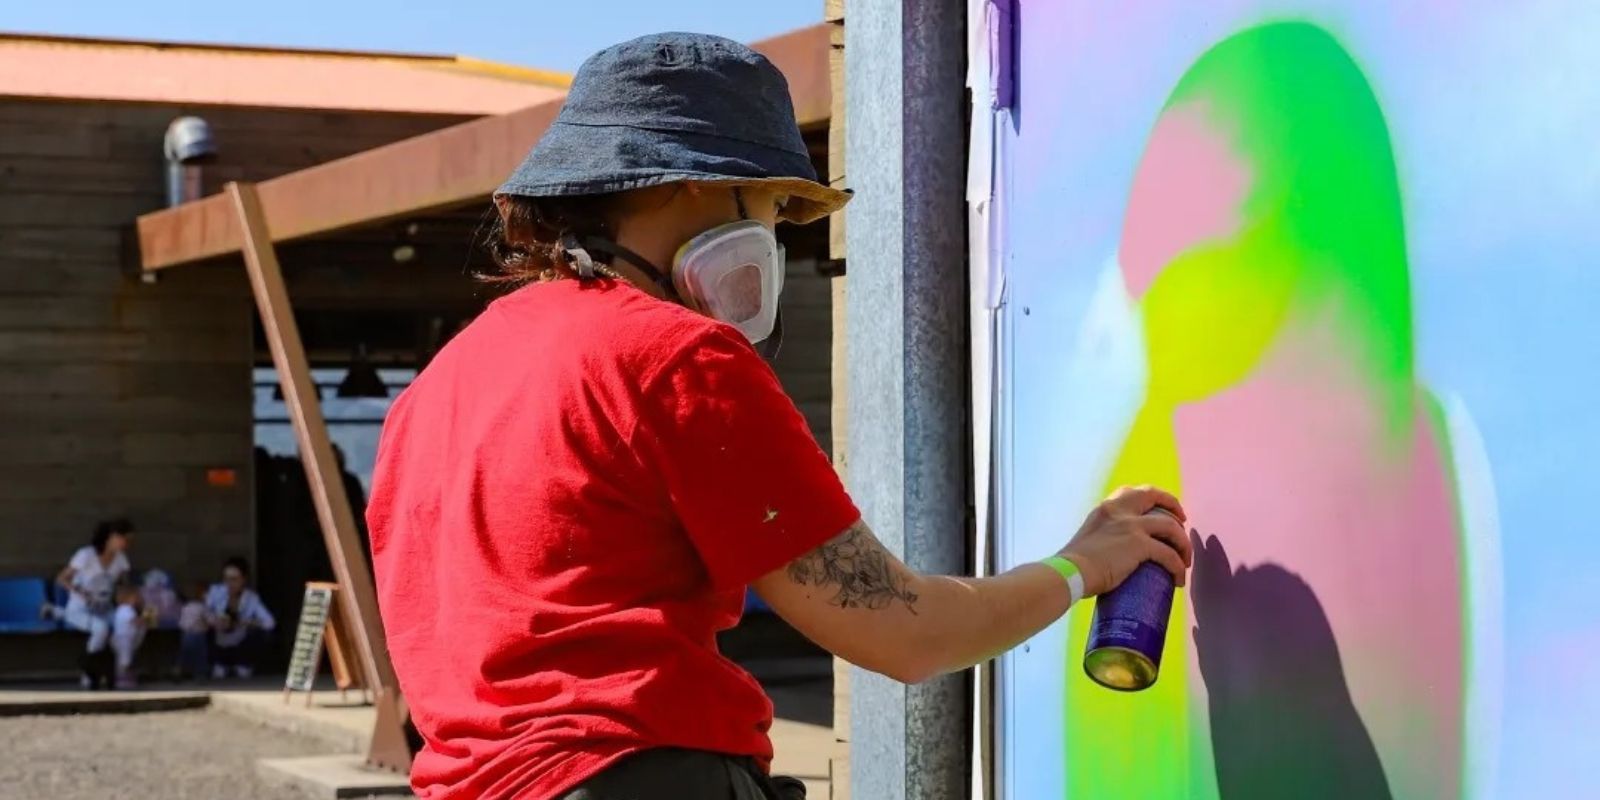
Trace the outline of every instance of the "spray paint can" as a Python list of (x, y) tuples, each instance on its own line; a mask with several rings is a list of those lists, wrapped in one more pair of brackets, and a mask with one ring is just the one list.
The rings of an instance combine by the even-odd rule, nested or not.
[[(1084, 668), (1089, 677), (1101, 686), (1120, 691), (1140, 691), (1154, 684), (1157, 680), (1175, 589), (1173, 575), (1157, 562), (1145, 561), (1117, 588), (1100, 596), (1097, 601), (1084, 659)], [(1159, 508), (1155, 512), (1171, 514)]]

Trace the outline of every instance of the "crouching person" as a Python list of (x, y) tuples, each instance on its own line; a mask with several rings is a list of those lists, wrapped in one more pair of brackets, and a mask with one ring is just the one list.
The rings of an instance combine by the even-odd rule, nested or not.
[(222, 582), (211, 587), (206, 602), (213, 632), (210, 653), (213, 679), (223, 679), (231, 673), (240, 678), (251, 678), (268, 633), (275, 628), (275, 619), (254, 590), (249, 587), (250, 574), (248, 561), (241, 557), (232, 557), (225, 562)]

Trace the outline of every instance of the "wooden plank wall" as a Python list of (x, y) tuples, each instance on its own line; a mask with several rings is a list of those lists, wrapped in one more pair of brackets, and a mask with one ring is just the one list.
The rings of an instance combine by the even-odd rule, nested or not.
[[(140, 528), (130, 555), (137, 568), (163, 567), (183, 581), (213, 577), (226, 554), (254, 552), (252, 500), (251, 301), (243, 268), (239, 264), (198, 266), (168, 271), (156, 285), (144, 285), (124, 272), (124, 235), (135, 216), (164, 204), (163, 134), (171, 118), (195, 112), (211, 122), (219, 144), (220, 160), (205, 173), (212, 190), (231, 179), (258, 180), (461, 121), (460, 117), (59, 102), (0, 99), (0, 575), (52, 574), (88, 536), (95, 521), (112, 515), (129, 515)], [(215, 467), (235, 470), (233, 486), (211, 486), (206, 471)]]
[(784, 343), (772, 366), (785, 390), (805, 417), (808, 425), (824, 451), (832, 448), (832, 310), (829, 278), (817, 272), (818, 261), (795, 254), (788, 262), (781, 302), (785, 327)]
[[(842, 476), (848, 472), (848, 402), (846, 274), (831, 279), (830, 298), (832, 313), (831, 393), (830, 426), (833, 443), (832, 452), (836, 468)], [(829, 130), (828, 179), (831, 186), (848, 187), (845, 166), (847, 114), (844, 48), (845, 44), (845, 0), (824, 0), (824, 18), (830, 29), (830, 76), (832, 105)], [(834, 660), (833, 703), (834, 753), (830, 760), (830, 789), (833, 800), (848, 800), (850, 796), (849, 742), (850, 736), (850, 664), (837, 656)], [(831, 259), (846, 260), (845, 211), (834, 213), (829, 221), (829, 246)]]

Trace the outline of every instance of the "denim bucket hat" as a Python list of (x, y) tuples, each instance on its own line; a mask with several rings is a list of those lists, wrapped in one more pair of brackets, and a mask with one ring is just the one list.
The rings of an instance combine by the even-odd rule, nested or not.
[(664, 33), (642, 37), (601, 50), (580, 66), (559, 114), (529, 154), (495, 194), (541, 198), (600, 194), (684, 181), (716, 182), (732, 186), (760, 186), (790, 197), (780, 217), (793, 222), (807, 223), (840, 209), (851, 195), (820, 183), (799, 130), (785, 77), (766, 57), (735, 41), (705, 34)]

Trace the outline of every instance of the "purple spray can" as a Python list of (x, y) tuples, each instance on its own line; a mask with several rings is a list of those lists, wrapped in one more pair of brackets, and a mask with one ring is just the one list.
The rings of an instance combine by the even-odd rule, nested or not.
[[(1167, 569), (1154, 561), (1145, 561), (1117, 588), (1100, 596), (1097, 601), (1084, 659), (1084, 669), (1090, 678), (1101, 685), (1118, 691), (1139, 691), (1153, 685), (1157, 680), (1175, 589), (1174, 579)], [(1170, 513), (1158, 508), (1159, 513)]]

